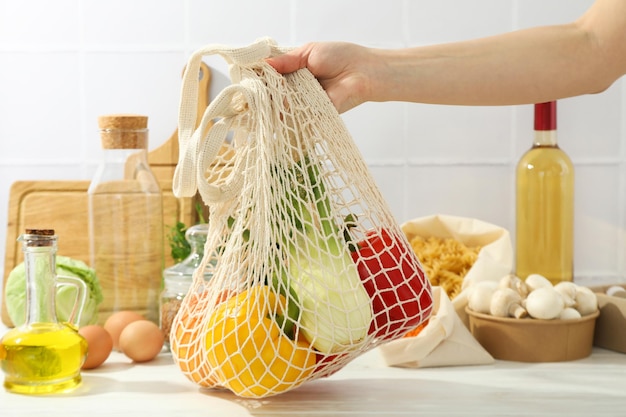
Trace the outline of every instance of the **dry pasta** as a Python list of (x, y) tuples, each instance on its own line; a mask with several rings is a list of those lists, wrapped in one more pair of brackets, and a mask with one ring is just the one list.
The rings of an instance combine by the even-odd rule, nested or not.
[(468, 247), (458, 240), (451, 238), (428, 237), (414, 236), (410, 241), (413, 250), (422, 264), (432, 285), (439, 286), (446, 292), (450, 299), (453, 299), (461, 290), (463, 279), (476, 260), (481, 247)]

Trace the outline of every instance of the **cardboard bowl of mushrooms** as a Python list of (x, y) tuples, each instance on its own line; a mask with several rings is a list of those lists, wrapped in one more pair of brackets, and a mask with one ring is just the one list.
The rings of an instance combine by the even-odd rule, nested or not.
[(495, 359), (525, 362), (554, 362), (575, 360), (589, 356), (592, 349), (595, 323), (599, 313), (597, 295), (589, 288), (570, 282), (561, 282), (554, 285), (546, 278), (538, 274), (532, 274), (523, 280), (513, 275), (507, 275), (497, 281), (482, 281), (469, 288), (466, 311), (469, 317), (469, 327), (472, 334)]

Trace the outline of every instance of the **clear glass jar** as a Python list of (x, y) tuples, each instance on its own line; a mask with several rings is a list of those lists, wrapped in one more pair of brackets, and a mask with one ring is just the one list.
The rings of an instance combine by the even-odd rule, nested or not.
[(163, 208), (161, 188), (147, 161), (148, 132), (146, 116), (134, 115), (109, 115), (98, 118), (103, 151), (103, 158), (88, 190), (89, 221), (91, 265), (95, 270), (101, 284), (104, 298), (99, 310), (99, 322), (103, 324), (111, 314), (121, 310), (134, 311), (157, 324), (159, 323), (159, 296), (161, 289), (164, 263), (163, 250)]
[[(169, 349), (169, 340), (172, 323), (179, 309), (184, 298), (188, 292), (192, 284), (194, 272), (201, 263), (204, 253), (204, 248), (207, 238), (208, 224), (200, 224), (189, 227), (185, 233), (185, 238), (189, 244), (191, 249), (189, 256), (179, 263), (171, 267), (165, 269), (163, 273), (164, 281), (164, 289), (161, 294), (160, 301), (160, 325), (165, 337), (165, 345)], [(205, 272), (204, 277), (206, 282), (212, 277), (211, 273)]]

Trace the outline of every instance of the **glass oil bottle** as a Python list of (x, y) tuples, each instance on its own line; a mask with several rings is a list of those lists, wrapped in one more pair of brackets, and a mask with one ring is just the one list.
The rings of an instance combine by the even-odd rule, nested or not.
[[(26, 320), (24, 324), (8, 331), (3, 337), (0, 343), (0, 364), (5, 375), (4, 386), (8, 391), (23, 394), (49, 394), (69, 391), (81, 384), (80, 370), (87, 353), (87, 342), (77, 331), (81, 313), (86, 299), (87, 291), (85, 283), (77, 278), (57, 276), (55, 264), (57, 245), (57, 237), (51, 229), (30, 229), (18, 239), (22, 242), (26, 275)], [(60, 285), (70, 285), (76, 288), (76, 302), (68, 323), (59, 323), (56, 316), (55, 300), (56, 288)]]

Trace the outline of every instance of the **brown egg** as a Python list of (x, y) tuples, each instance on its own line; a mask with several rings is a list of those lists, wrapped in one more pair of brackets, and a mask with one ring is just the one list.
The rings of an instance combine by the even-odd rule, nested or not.
[(106, 361), (112, 351), (113, 343), (111, 336), (102, 326), (94, 325), (87, 325), (79, 329), (79, 333), (86, 339), (88, 346), (87, 357), (81, 369), (92, 369), (97, 367)]
[(152, 322), (147, 320), (139, 320), (128, 324), (123, 330), (119, 338), (119, 345), (122, 352), (128, 357), (136, 362), (145, 362), (154, 359), (162, 349), (164, 342), (164, 336), (162, 331), (159, 326)]
[(120, 311), (112, 314), (106, 321), (103, 328), (108, 331), (113, 341), (113, 349), (120, 351), (119, 342), (119, 338), (121, 333), (126, 326), (130, 323), (140, 320), (146, 320), (141, 314), (131, 311)]

